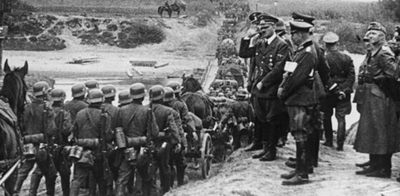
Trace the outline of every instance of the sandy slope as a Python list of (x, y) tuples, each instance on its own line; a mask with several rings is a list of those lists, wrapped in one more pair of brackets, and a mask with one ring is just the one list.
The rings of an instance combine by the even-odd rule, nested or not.
[[(345, 146), (345, 152), (340, 152), (321, 146), (320, 166), (314, 170), (314, 174), (310, 175), (311, 183), (301, 186), (295, 186), (289, 187), (280, 185), (282, 180), (279, 176), (291, 170), (283, 164), (287, 157), (294, 156), (294, 145), (292, 141), (288, 146), (278, 150), (278, 160), (271, 162), (261, 162), (251, 158), (252, 153), (241, 150), (234, 152), (216, 176), (214, 176), (208, 180), (192, 182), (184, 186), (172, 191), (166, 195), (173, 196), (202, 196), (200, 195), (217, 196), (233, 195), (246, 196), (258, 196), (277, 195), (281, 196), (296, 195), (317, 196), (321, 195), (326, 196), (337, 196), (341, 195), (358, 196), (368, 196), (379, 195), (380, 192), (394, 190), (400, 188), (400, 183), (396, 182), (394, 177), (391, 179), (381, 179), (358, 176), (353, 173), (359, 169), (354, 166), (355, 163), (365, 161), (367, 156), (357, 153), (349, 146)], [(394, 175), (398, 175), (400, 168), (400, 157), (398, 156), (392, 160), (395, 166)]]

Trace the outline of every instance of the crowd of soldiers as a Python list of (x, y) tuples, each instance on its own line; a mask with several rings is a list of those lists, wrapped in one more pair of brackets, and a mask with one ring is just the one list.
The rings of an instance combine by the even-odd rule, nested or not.
[[(267, 13), (255, 12), (249, 15), (249, 19), (252, 25), (246, 35), (241, 41), (239, 55), (243, 58), (250, 58), (247, 90), (251, 93), (251, 102), (255, 112), (255, 125), (254, 140), (252, 144), (246, 151), (263, 150), (259, 153), (254, 154), (252, 158), (264, 161), (271, 161), (276, 160), (278, 141), (286, 138), (289, 131), (292, 135), (296, 143), (296, 157), (290, 159), (284, 164), (295, 169), (281, 176), (283, 185), (297, 185), (309, 182), (309, 175), (318, 165), (319, 144), (324, 132), (326, 146), (333, 147), (333, 135), (331, 118), (334, 112), (338, 122), (336, 150), (343, 151), (346, 129), (345, 116), (351, 113), (351, 95), (355, 81), (355, 72), (352, 60), (349, 56), (338, 50), (339, 36), (333, 32), (329, 32), (324, 35), (322, 40), (325, 45), (324, 50), (314, 38), (314, 17), (294, 12), (289, 23), (291, 33), (287, 33), (285, 21)], [(369, 162), (355, 165), (363, 168), (357, 175), (387, 178), (391, 176), (391, 160), (392, 154), (400, 150), (399, 112), (394, 101), (399, 100), (398, 67), (395, 55), (389, 47), (386, 41), (386, 29), (379, 22), (371, 22), (368, 27), (364, 40), (368, 53), (360, 68), (358, 76), (358, 84), (353, 102), (357, 103), (357, 110), (360, 114), (359, 125), (354, 146), (357, 152), (370, 154)]]
[[(142, 195), (159, 195), (156, 180), (156, 174), (158, 170), (161, 187), (160, 195), (167, 192), (174, 186), (176, 179), (178, 187), (184, 183), (184, 176), (186, 165), (183, 157), (188, 145), (184, 132), (191, 134), (191, 138), (195, 138), (197, 128), (192, 117), (189, 113), (186, 104), (180, 100), (180, 84), (176, 82), (170, 82), (167, 86), (155, 85), (148, 90), (150, 105), (142, 105), (146, 95), (145, 86), (141, 83), (136, 83), (130, 86), (129, 90), (119, 92), (118, 108), (112, 104), (116, 96), (116, 88), (109, 84), (100, 89), (97, 81), (89, 81), (85, 83), (75, 84), (71, 89), (73, 99), (65, 103), (66, 92), (60, 89), (50, 89), (49, 84), (41, 80), (33, 85), (33, 100), (25, 108), (23, 125), (24, 153), (26, 159), (19, 170), (13, 195), (19, 195), (22, 186), (30, 171), (34, 169), (30, 182), (29, 195), (36, 195), (41, 178), (45, 177), (47, 195), (54, 195), (57, 173), (59, 173), (63, 195), (126, 195), (133, 192)], [(72, 179), (70, 177), (72, 164), (74, 165)]]

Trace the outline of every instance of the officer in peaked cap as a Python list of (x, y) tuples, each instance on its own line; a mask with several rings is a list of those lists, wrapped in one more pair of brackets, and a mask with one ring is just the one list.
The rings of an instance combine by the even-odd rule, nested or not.
[(337, 45), (338, 45), (339, 37), (335, 32), (327, 32), (323, 37), (323, 42), (325, 42), (325, 57), (330, 67), (331, 82), (336, 84), (336, 89), (331, 91), (325, 98), (321, 100), (321, 109), (324, 113), (324, 121), (325, 141), (324, 145), (331, 147), (333, 147), (333, 138), (331, 118), (333, 114), (333, 109), (335, 109), (335, 116), (338, 120), (337, 145), (337, 150), (342, 151), (345, 138), (345, 116), (349, 114), (351, 110), (351, 103), (350, 96), (354, 89), (352, 89), (355, 79), (355, 72), (352, 59), (347, 55), (339, 51)]
[[(324, 49), (317, 42), (313, 41), (313, 45), (314, 45), (317, 52), (317, 69), (321, 79), (324, 86), (328, 89), (333, 85), (330, 79), (330, 74), (329, 76), (330, 70), (329, 66), (326, 62)], [(311, 152), (309, 153), (311, 161), (315, 167), (318, 163), (319, 145), (320, 145), (319, 140), (319, 132), (320, 132), (324, 131), (321, 129), (310, 135), (308, 142), (308, 147), (307, 147)], [(309, 24), (313, 26), (309, 28), (309, 30), (310, 35), (313, 35), (314, 27), (314, 22), (315, 18), (311, 16), (294, 12), (292, 15), (293, 20), (299, 22), (304, 22)], [(317, 123), (323, 122), (322, 118), (321, 120), (316, 120), (314, 126), (317, 127), (321, 127), (323, 126)]]
[[(158, 136), (158, 128), (156, 123), (156, 119), (153, 112), (148, 106), (144, 106), (142, 103), (145, 97), (145, 85), (141, 83), (133, 83), (130, 87), (126, 97), (131, 97), (132, 101), (120, 107), (117, 117), (117, 129), (122, 129), (128, 141), (134, 139), (142, 138), (145, 137), (146, 141), (155, 141)], [(127, 195), (127, 186), (131, 186), (130, 177), (136, 174), (136, 177), (140, 176), (142, 179), (142, 187), (139, 187), (144, 195), (153, 195), (156, 190), (154, 190), (155, 179), (156, 179), (155, 173), (150, 172), (157, 164), (154, 159), (151, 158), (149, 154), (146, 153), (135, 160), (130, 160), (128, 156), (123, 156), (120, 165), (119, 163), (118, 177), (116, 184), (116, 196), (122, 196)], [(135, 150), (140, 152), (143, 148), (145, 144), (131, 144), (128, 142), (126, 153), (136, 149), (132, 152), (136, 154)], [(135, 164), (144, 157), (150, 160), (152, 164)], [(120, 96), (125, 95), (125, 91), (120, 93)]]
[(312, 84), (308, 83), (310, 73), (317, 65), (317, 61), (318, 57), (309, 30), (313, 26), (310, 24), (305, 22), (295, 21), (290, 21), (290, 25), (293, 43), (298, 47), (294, 54), (293, 60), (297, 65), (297, 66), (292, 73), (287, 72), (278, 90), (278, 95), (284, 102), (290, 118), (289, 124), (291, 132), (296, 142), (296, 169), (288, 174), (281, 175), (282, 178), (287, 179), (281, 183), (284, 185), (296, 185), (303, 184), (308, 182), (308, 171), (310, 162), (308, 160), (307, 142), (309, 135), (314, 131), (308, 127), (314, 127), (309, 116), (314, 114), (312, 112), (319, 102), (317, 95), (313, 89)]
[(381, 23), (377, 22), (371, 22), (368, 26), (367, 31), (369, 31), (374, 30), (383, 32), (386, 36), (387, 33), (386, 29)]
[(276, 91), (282, 79), (283, 70), (285, 63), (290, 57), (291, 50), (288, 44), (276, 34), (275, 29), (279, 19), (272, 15), (265, 13), (259, 16), (260, 23), (258, 26), (260, 30), (258, 35), (251, 38), (243, 38), (240, 47), (239, 56), (243, 58), (252, 58), (249, 68), (249, 73), (248, 90), (253, 96), (252, 103), (254, 107), (256, 116), (255, 121), (255, 136), (251, 146), (245, 151), (251, 151), (263, 149), (263, 151), (254, 155), (253, 158), (262, 161), (272, 161), (276, 159), (277, 152), (276, 147), (280, 130), (280, 124), (288, 124), (287, 113), (282, 101), (276, 96)]
[(160, 169), (160, 177), (162, 192), (163, 194), (169, 191), (171, 187), (172, 173), (170, 165), (169, 165), (173, 147), (180, 142), (179, 128), (176, 124), (174, 116), (175, 111), (171, 108), (163, 105), (163, 100), (165, 93), (164, 88), (160, 85), (154, 85), (149, 89), (150, 105), (151, 108), (154, 113), (157, 124), (161, 135), (163, 135), (155, 144), (158, 149), (157, 157), (157, 165)]
[(316, 19), (313, 17), (305, 14), (301, 14), (297, 12), (293, 12), (292, 15), (292, 17), (294, 21), (305, 22), (311, 24), (313, 27), (314, 25), (313, 21)]
[(119, 107), (120, 107), (130, 104), (132, 102), (132, 98), (129, 91), (127, 90), (125, 91), (121, 91), (118, 95), (118, 99)]
[(253, 24), (257, 24), (259, 23), (258, 16), (259, 16), (263, 13), (259, 12), (254, 12), (250, 14), (248, 18), (251, 23)]
[(99, 83), (95, 80), (90, 80), (86, 82), (85, 81), (85, 86), (86, 86), (88, 90), (94, 89), (98, 89), (99, 87)]
[(290, 35), (289, 37), (286, 31), (286, 26), (284, 21), (282, 20), (284, 19), (278, 18), (279, 19), (277, 23), (276, 22), (276, 27), (275, 31), (277, 35), (283, 39), (289, 46), (291, 50), (291, 54), (293, 51), (293, 44), (290, 39)]
[[(87, 100), (90, 106), (78, 112), (72, 128), (71, 130), (75, 141), (85, 140), (86, 141), (90, 140), (94, 142), (97, 139), (102, 137), (107, 146), (111, 144), (112, 141), (111, 118), (108, 113), (102, 110), (101, 107), (104, 100), (104, 95), (100, 89), (93, 89), (88, 92)], [(101, 171), (105, 171), (102, 153), (94, 153), (99, 151), (100, 145), (91, 145), (80, 143), (83, 148), (83, 154), (85, 155), (89, 154), (89, 157), (95, 157), (83, 164), (75, 164), (73, 178), (71, 182), (70, 195), (75, 196), (79, 195), (80, 190), (88, 188), (90, 193), (95, 193), (97, 188), (99, 196), (109, 195), (111, 190), (108, 190), (109, 186), (109, 179), (104, 176), (104, 172), (98, 172)], [(92, 175), (93, 177), (91, 182), (87, 182), (87, 177)], [(103, 136), (99, 130), (99, 125), (102, 125), (101, 130), (104, 133)], [(102, 150), (108, 151), (108, 149), (104, 149)], [(87, 161), (84, 159), (80, 161)]]
[(71, 118), (72, 122), (74, 121), (77, 113), (81, 110), (88, 107), (88, 103), (85, 102), (86, 88), (86, 87), (83, 83), (79, 83), (72, 86), (71, 89), (73, 99), (69, 101), (65, 104), (65, 110), (69, 111), (71, 115)]

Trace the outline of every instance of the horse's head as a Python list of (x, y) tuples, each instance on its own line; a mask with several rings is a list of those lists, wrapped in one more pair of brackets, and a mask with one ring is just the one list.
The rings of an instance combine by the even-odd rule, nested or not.
[(3, 82), (3, 86), (0, 92), (0, 94), (8, 99), (10, 106), (13, 110), (17, 116), (21, 115), (24, 109), (24, 106), (27, 88), (24, 78), (28, 72), (28, 64), (25, 60), (25, 63), (23, 67), (19, 68), (14, 68), (12, 71), (8, 63), (7, 59), (4, 66), (4, 71), (6, 75), (4, 77)]
[(203, 89), (202, 88), (200, 82), (196, 79), (192, 77), (185, 77), (185, 75), (183, 75), (182, 78), (182, 94), (184, 94), (186, 92), (196, 92)]

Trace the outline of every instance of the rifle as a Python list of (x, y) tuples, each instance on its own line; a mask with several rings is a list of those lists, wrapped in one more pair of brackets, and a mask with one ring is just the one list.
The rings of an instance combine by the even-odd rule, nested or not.
[(107, 148), (106, 135), (108, 118), (108, 114), (103, 106), (101, 110), (100, 123), (100, 131), (99, 138), (100, 148), (99, 148), (102, 158), (103, 174), (103, 178), (105, 179), (109, 179), (111, 176), (110, 169), (108, 161), (108, 158), (107, 153), (108, 155)]
[(45, 149), (47, 154), (47, 159), (42, 161), (46, 161), (44, 165), (39, 162), (37, 162), (38, 166), (42, 171), (42, 172), (50, 174), (56, 174), (56, 169), (53, 160), (54, 141), (53, 137), (50, 137), (48, 131), (48, 126), (47, 122), (48, 118), (48, 114), (50, 110), (50, 108), (48, 108), (45, 101), (43, 101), (43, 110), (42, 126), (45, 140), (47, 143), (47, 145), (45, 145)]

